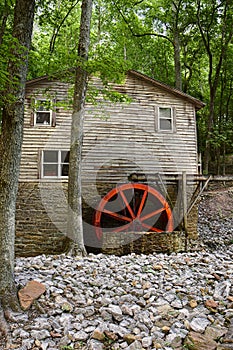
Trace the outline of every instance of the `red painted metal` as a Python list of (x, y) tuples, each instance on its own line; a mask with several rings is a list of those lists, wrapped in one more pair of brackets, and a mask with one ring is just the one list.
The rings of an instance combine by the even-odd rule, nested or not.
[(107, 193), (101, 200), (95, 212), (94, 219), (94, 223), (96, 235), (100, 239), (102, 235), (103, 231), (110, 232), (172, 232), (174, 229), (174, 222), (171, 208), (165, 198), (155, 189), (145, 184), (135, 183), (126, 183), (118, 186)]

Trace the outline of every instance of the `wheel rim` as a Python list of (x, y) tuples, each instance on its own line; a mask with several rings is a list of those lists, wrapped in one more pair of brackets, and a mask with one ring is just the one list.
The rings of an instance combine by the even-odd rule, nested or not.
[(172, 232), (174, 229), (174, 223), (171, 209), (165, 198), (155, 189), (147, 185), (138, 183), (129, 183), (118, 186), (107, 193), (101, 200), (95, 212), (94, 219), (95, 232), (99, 240), (102, 236), (103, 232), (145, 232), (149, 231), (154, 232)]

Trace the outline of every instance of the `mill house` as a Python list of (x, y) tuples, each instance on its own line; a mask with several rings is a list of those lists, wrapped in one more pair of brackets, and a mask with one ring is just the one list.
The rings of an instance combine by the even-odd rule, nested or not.
[[(134, 70), (129, 70), (122, 83), (111, 83), (107, 90), (98, 78), (90, 78), (88, 85), (88, 97), (85, 109), (84, 134), (82, 156), (82, 189), (84, 240), (88, 250), (123, 254), (133, 250), (146, 252), (167, 251), (181, 251), (194, 248), (198, 239), (197, 228), (197, 206), (193, 205), (193, 197), (198, 185), (196, 178), (199, 174), (196, 123), (196, 112), (205, 105), (197, 99)], [(29, 255), (63, 253), (67, 240), (67, 195), (72, 108), (70, 103), (72, 94), (72, 84), (64, 79), (44, 76), (27, 82), (26, 87), (24, 134), (17, 205), (16, 226), (16, 255)]]

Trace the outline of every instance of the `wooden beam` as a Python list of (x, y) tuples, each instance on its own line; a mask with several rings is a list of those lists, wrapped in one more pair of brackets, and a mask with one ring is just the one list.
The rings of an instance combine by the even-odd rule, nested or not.
[(203, 192), (207, 186), (212, 177), (211, 174), (207, 179), (204, 185), (196, 197), (191, 204), (187, 212), (188, 215), (196, 203), (200, 196)]
[(182, 197), (183, 215), (183, 221), (185, 233), (187, 230), (187, 175), (185, 171), (183, 171), (182, 174)]

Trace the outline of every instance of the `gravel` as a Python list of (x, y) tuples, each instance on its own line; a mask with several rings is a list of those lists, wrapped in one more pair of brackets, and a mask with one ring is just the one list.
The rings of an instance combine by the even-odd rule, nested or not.
[(215, 249), (222, 250), (227, 246), (233, 244), (233, 187), (219, 191), (210, 191), (205, 194), (202, 198), (199, 208), (199, 220), (198, 229), (200, 237), (204, 244), (204, 249), (215, 250)]
[(27, 312), (15, 314), (15, 322), (10, 323), (11, 344), (7, 344), (5, 339), (0, 339), (0, 349), (41, 350), (59, 350), (84, 349), (95, 350), (110, 349), (114, 350), (121, 349), (133, 350), (140, 349), (155, 349), (170, 350), (174, 349), (219, 350), (233, 349), (233, 246), (231, 242), (233, 234), (232, 219), (228, 211), (226, 216), (215, 212), (216, 217), (210, 216), (211, 212), (208, 208), (210, 197), (205, 197), (200, 206), (199, 232), (203, 242), (202, 250), (190, 253), (137, 255), (133, 254), (121, 257), (99, 254), (89, 254), (86, 258), (70, 257), (65, 255), (55, 256), (41, 256), (16, 259), (15, 278), (20, 287), (25, 286), (28, 281), (35, 280), (46, 286), (46, 291), (32, 306)]
[(32, 258), (17, 258), (16, 263), (16, 280), (19, 285), (23, 286), (29, 281), (33, 279), (46, 285), (46, 291), (28, 312), (16, 315), (17, 322), (10, 324), (12, 337), (12, 348), (21, 349), (40, 349), (44, 350), (63, 349), (182, 349), (188, 336), (195, 333), (204, 336), (207, 342), (211, 340), (216, 342), (216, 346), (221, 343), (231, 327), (233, 318), (233, 250), (230, 245), (226, 251), (184, 253), (167, 255), (166, 254), (138, 255), (133, 254), (121, 257), (91, 254), (83, 259), (68, 257), (64, 255), (58, 256), (40, 256)]

